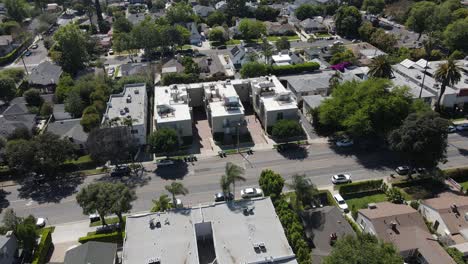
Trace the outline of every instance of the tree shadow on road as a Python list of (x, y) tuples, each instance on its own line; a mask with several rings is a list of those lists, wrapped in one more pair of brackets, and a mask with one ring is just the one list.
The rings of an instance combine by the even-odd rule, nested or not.
[(9, 192), (4, 191), (6, 190), (0, 189), (0, 213), (1, 213), (3, 209), (7, 208), (10, 204), (6, 197), (6, 196), (11, 193)]
[(20, 182), (21, 187), (18, 189), (19, 193), (19, 197), (23, 199), (32, 199), (39, 203), (47, 203), (51, 202), (58, 203), (63, 199), (75, 193), (77, 186), (83, 182), (83, 177), (79, 175), (75, 174), (62, 175), (58, 176), (53, 180), (41, 180), (43, 181), (36, 180), (32, 177), (29, 177)]
[(175, 164), (171, 165), (158, 167), (154, 172), (155, 176), (159, 177), (166, 180), (171, 180), (182, 179), (187, 175), (189, 171), (188, 168), (188, 164), (182, 161), (177, 161)]
[(284, 149), (279, 149), (278, 152), (280, 154), (285, 158), (291, 160), (303, 160), (307, 158), (308, 157), (308, 153), (307, 149), (303, 146), (295, 145), (296, 144), (293, 144), (289, 145)]
[(393, 169), (406, 163), (399, 154), (388, 149), (380, 147), (373, 147), (361, 148), (356, 146), (350, 147), (339, 147), (332, 145), (329, 147), (337, 154), (341, 156), (350, 157), (354, 157), (357, 163), (361, 165), (366, 169), (379, 170), (384, 170)]
[(147, 174), (143, 173), (143, 171), (140, 171), (136, 174), (132, 172), (130, 175), (121, 177), (113, 177), (108, 174), (95, 180), (97, 182), (109, 182), (116, 183), (120, 182), (123, 183), (130, 188), (142, 187), (143, 186), (147, 184), (151, 180), (151, 176)]

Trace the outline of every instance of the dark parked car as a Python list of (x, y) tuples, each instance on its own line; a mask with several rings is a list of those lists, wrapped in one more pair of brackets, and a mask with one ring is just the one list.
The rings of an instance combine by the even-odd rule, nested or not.
[(400, 166), (396, 168), (395, 171), (400, 175), (405, 175), (409, 173), (410, 169), (408, 166)]
[(221, 192), (214, 194), (215, 202), (220, 202), (228, 200), (230, 200), (234, 199), (234, 195), (231, 193), (230, 193), (227, 195), (226, 195), (222, 192)]
[(129, 167), (125, 165), (121, 165), (119, 166), (115, 166), (117, 167), (113, 168), (110, 175), (112, 176), (110, 177), (120, 177), (128, 175), (130, 172), (131, 171)]

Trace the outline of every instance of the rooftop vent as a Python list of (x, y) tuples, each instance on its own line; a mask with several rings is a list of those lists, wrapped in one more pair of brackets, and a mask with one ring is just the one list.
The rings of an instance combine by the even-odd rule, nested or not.
[(134, 94), (139, 94), (139, 90), (137, 89), (135, 89), (134, 92)]
[(161, 264), (161, 262), (159, 258), (150, 258), (152, 259), (148, 259), (147, 264)]
[(377, 207), (376, 203), (369, 203), (368, 205), (368, 209), (376, 209)]

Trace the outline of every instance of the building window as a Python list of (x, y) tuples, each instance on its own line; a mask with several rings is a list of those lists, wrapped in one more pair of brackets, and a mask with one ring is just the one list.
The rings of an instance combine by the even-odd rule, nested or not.
[(434, 226), (433, 226), (435, 230), (437, 230), (439, 226), (440, 222), (439, 224), (439, 221), (436, 220), (434, 223)]
[(138, 130), (131, 130), (131, 134), (138, 134)]
[(282, 120), (283, 118), (283, 113), (281, 112), (279, 113), (277, 113), (277, 120)]

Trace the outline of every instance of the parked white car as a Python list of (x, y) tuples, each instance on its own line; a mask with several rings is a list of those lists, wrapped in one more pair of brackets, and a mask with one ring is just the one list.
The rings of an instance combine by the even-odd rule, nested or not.
[(340, 194), (336, 194), (334, 195), (333, 196), (333, 197), (337, 203), (340, 209), (341, 209), (346, 212), (348, 211), (348, 206), (345, 201)]
[(341, 147), (349, 147), (353, 145), (354, 144), (353, 140), (349, 139), (344, 139), (340, 140), (336, 142), (336, 146)]
[(244, 198), (248, 198), (259, 197), (263, 195), (263, 191), (259, 188), (246, 188), (242, 190), (241, 191), (241, 197)]
[(43, 226), (44, 228), (46, 224), (46, 220), (43, 218), (37, 218), (36, 225), (36, 226), (42, 228)]
[(166, 166), (173, 165), (174, 163), (174, 161), (170, 159), (161, 159), (163, 160), (158, 160), (156, 163), (158, 167), (161, 166)]
[(460, 131), (468, 130), (468, 123), (464, 123), (464, 124), (457, 125), (456, 128), (459, 132)]
[(331, 178), (331, 182), (334, 184), (346, 183), (350, 183), (351, 181), (351, 176), (348, 174), (336, 174), (338, 175), (333, 175)]

